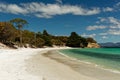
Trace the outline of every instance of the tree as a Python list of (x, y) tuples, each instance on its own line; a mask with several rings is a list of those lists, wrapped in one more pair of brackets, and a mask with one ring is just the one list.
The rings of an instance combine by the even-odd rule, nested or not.
[(42, 33), (41, 32), (37, 32), (36, 34), (36, 38), (42, 37)]
[(86, 39), (88, 43), (98, 43), (92, 38), (90, 37)]
[(53, 45), (59, 46), (63, 46), (64, 43), (60, 40), (58, 39), (52, 39), (51, 41)]
[(30, 44), (34, 41), (32, 40), (36, 40), (33, 38), (35, 37), (35, 33), (27, 30), (24, 30), (22, 33), (22, 38), (23, 36), (22, 40), (23, 38), (23, 43), (26, 44)]
[(68, 37), (66, 36), (52, 36), (51, 41), (53, 45), (61, 46), (65, 46), (68, 39)]
[(44, 36), (44, 34), (42, 38), (44, 39), (45, 43), (44, 45), (47, 46), (52, 46), (51, 38), (48, 36)]
[(43, 38), (45, 42), (45, 44), (43, 45), (48, 46), (52, 46), (52, 44), (51, 40), (52, 36), (50, 35), (49, 34), (46, 30), (43, 30), (42, 40)]
[(40, 38), (37, 38), (36, 41), (36, 47), (40, 47), (39, 48), (43, 47), (45, 43), (44, 39)]
[(85, 48), (83, 47), (87, 47), (88, 43), (86, 39), (87, 38), (81, 37), (80, 38), (81, 43), (80, 41), (80, 47)]
[(75, 32), (72, 32), (69, 38), (68, 39), (67, 43), (66, 44), (67, 46), (72, 47), (80, 47), (80, 39), (79, 35)]
[(7, 22), (0, 22), (0, 41), (4, 42), (2, 41), (6, 42), (7, 41), (12, 41), (14, 37), (14, 33), (16, 29), (15, 29), (11, 23)]
[(20, 18), (16, 18), (9, 21), (12, 23), (13, 23), (13, 25), (17, 27), (19, 31), (20, 41), (20, 46), (22, 46), (22, 30), (23, 26), (24, 26), (29, 23), (27, 21)]
[(43, 35), (46, 36), (50, 36), (47, 31), (48, 30), (43, 30)]

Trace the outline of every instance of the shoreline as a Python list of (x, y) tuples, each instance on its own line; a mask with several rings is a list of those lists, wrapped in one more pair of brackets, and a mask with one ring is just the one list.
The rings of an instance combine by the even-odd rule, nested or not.
[[(75, 59), (65, 55), (61, 53), (58, 52), (60, 51), (50, 51), (47, 53), (43, 54), (43, 55), (56, 61), (68, 66), (72, 69), (81, 74), (84, 74), (86, 76), (95, 78), (99, 80), (120, 80), (120, 76), (119, 78), (120, 74), (118, 73), (116, 73), (112, 71), (110, 71), (106, 69), (104, 69), (96, 65), (97, 64), (88, 63), (78, 60)], [(55, 57), (58, 56), (60, 57)], [(92, 71), (92, 75), (91, 73)]]
[(67, 55), (66, 55), (58, 50), (57, 49), (57, 53), (58, 53), (66, 57), (71, 59), (82, 63), (86, 64), (90, 65), (89, 64), (99, 68), (107, 71), (120, 74), (120, 71), (114, 69), (106, 68), (108, 67), (103, 67), (100, 65), (94, 63), (81, 60), (77, 59), (73, 57), (71, 57)]
[[(41, 76), (41, 75), (43, 76), (45, 80), (99, 80), (97, 79), (96, 79), (93, 77), (86, 76), (75, 71), (68, 66), (62, 63), (58, 62), (54, 60), (49, 57), (44, 56), (44, 54), (49, 53), (49, 51), (54, 51), (52, 50), (48, 50), (43, 52), (39, 52), (35, 55), (31, 56), (32, 57), (27, 60), (26, 61), (26, 67), (27, 67), (26, 71), (33, 75), (37, 76)], [(59, 49), (55, 49), (53, 50), (57, 50)], [(53, 56), (56, 57), (58, 56)]]

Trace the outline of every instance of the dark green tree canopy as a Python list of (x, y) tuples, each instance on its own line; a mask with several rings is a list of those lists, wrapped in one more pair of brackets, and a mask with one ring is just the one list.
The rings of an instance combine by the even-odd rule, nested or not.
[(86, 39), (80, 36), (75, 32), (72, 32), (68, 39), (67, 43), (66, 44), (67, 46), (72, 47), (83, 47), (83, 48), (87, 46), (88, 43), (87, 43)]
[(78, 34), (76, 32), (72, 32), (69, 38), (68, 39), (67, 43), (66, 44), (67, 46), (74, 47), (80, 47), (80, 38)]
[(88, 43), (98, 43), (92, 38), (90, 37), (86, 39)]
[(48, 30), (43, 30), (43, 35), (46, 36), (50, 36), (47, 31)]

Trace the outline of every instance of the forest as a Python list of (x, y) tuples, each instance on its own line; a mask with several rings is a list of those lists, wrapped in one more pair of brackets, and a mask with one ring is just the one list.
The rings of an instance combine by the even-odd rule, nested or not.
[(80, 47), (82, 48), (87, 47), (88, 43), (97, 43), (94, 39), (90, 37), (86, 38), (83, 37), (79, 35), (75, 32), (71, 32), (70, 36), (55, 36), (51, 34), (48, 33), (47, 30), (43, 30), (42, 32), (38, 31), (40, 32), (33, 32), (28, 30), (24, 30), (24, 27), (28, 24), (30, 24), (25, 20), (20, 18), (16, 18), (8, 21), (2, 22), (0, 22), (0, 42), (10, 47), (15, 48), (19, 47), (23, 47), (23, 46), (27, 48), (28, 47), (35, 48), (48, 47), (61, 46), (76, 47)]

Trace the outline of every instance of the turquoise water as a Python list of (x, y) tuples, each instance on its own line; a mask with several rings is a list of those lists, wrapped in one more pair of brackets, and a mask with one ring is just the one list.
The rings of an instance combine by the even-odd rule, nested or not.
[(82, 61), (94, 63), (104, 68), (117, 70), (120, 71), (120, 48), (87, 48), (83, 49), (72, 49), (60, 50), (61, 53), (62, 51), (62, 53), (71, 57), (73, 57), (79, 60), (83, 60)]

